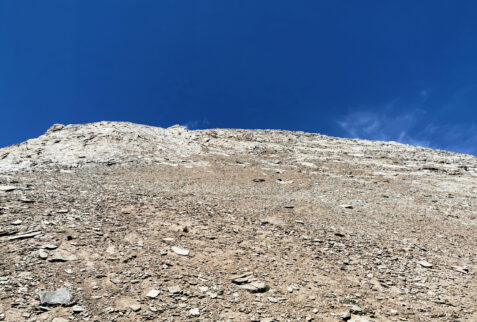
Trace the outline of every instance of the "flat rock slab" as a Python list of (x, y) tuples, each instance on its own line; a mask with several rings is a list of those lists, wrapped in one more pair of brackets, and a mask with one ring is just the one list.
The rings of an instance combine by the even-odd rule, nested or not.
[(434, 265), (424, 260), (423, 261), (419, 261), (418, 263), (421, 267), (428, 268), (432, 268), (433, 266)]
[(244, 274), (240, 276), (236, 276), (232, 278), (232, 282), (239, 285), (252, 282), (254, 280), (253, 275), (254, 274)]
[(200, 316), (200, 310), (197, 308), (193, 308), (189, 310), (189, 314), (192, 316)]
[(67, 288), (61, 288), (54, 291), (49, 291), (40, 293), (40, 299), (41, 305), (62, 305), (70, 303), (72, 301), (73, 297)]
[(452, 269), (458, 272), (465, 274), (467, 274), (469, 271), (468, 267), (464, 266), (453, 266)]
[(83, 307), (79, 305), (74, 305), (72, 309), (74, 313), (79, 313), (84, 312), (84, 308)]
[(43, 248), (50, 250), (54, 250), (54, 249), (58, 248), (58, 246), (54, 244), (45, 244), (44, 246), (43, 244)]
[(246, 290), (252, 293), (262, 293), (267, 291), (267, 286), (265, 283), (256, 281), (248, 284), (240, 285), (239, 286), (240, 288), (244, 290)]
[(7, 192), (13, 191), (18, 189), (17, 187), (8, 185), (4, 185), (0, 186), (0, 191)]
[(248, 282), (250, 282), (253, 277), (253, 272), (249, 271), (234, 275), (230, 278), (234, 283), (238, 284), (242, 284)]
[(173, 287), (169, 287), (168, 290), (170, 294), (180, 294), (182, 291), (180, 287), (178, 286), (171, 286)]
[(34, 232), (30, 232), (14, 236), (10, 237), (9, 240), (13, 240), (22, 239), (31, 238), (41, 234), (41, 231), (32, 231)]
[(174, 252), (179, 255), (184, 256), (188, 256), (190, 252), (189, 251), (189, 250), (184, 249), (177, 247), (173, 246), (172, 248), (173, 252)]
[(372, 321), (364, 317), (360, 316), (352, 316), (350, 320), (347, 321), (352, 322), (369, 322)]
[(147, 295), (146, 296), (150, 298), (156, 298), (160, 293), (160, 291), (155, 289), (151, 290), (147, 293)]
[(130, 307), (132, 311), (136, 312), (140, 310), (141, 308), (141, 306), (140, 305), (136, 303), (137, 304), (132, 304)]
[(69, 322), (69, 320), (65, 318), (59, 317), (60, 318), (55, 318), (51, 321), (54, 322)]
[(77, 259), (77, 257), (69, 252), (63, 251), (57, 250), (59, 251), (54, 252), (50, 258), (47, 260), (50, 262), (60, 262), (73, 261)]

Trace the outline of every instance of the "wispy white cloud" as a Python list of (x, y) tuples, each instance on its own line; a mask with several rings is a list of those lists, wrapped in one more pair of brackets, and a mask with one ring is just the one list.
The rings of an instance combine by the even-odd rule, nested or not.
[[(412, 113), (392, 114), (389, 108), (385, 107), (382, 111), (378, 112), (362, 110), (355, 111), (347, 115), (342, 119), (338, 121), (339, 126), (345, 131), (346, 135), (355, 138), (359, 138), (376, 140), (395, 141), (412, 144), (426, 146), (430, 146), (427, 141), (413, 137), (410, 134), (422, 118), (424, 111), (417, 109)], [(427, 128), (422, 131), (430, 131)]]
[(192, 120), (188, 121), (184, 124), (181, 124), (181, 125), (190, 130), (191, 130), (208, 127), (207, 126), (209, 125), (209, 120), (206, 118), (201, 119), (203, 120)]
[(436, 124), (432, 122), (428, 121), (427, 114), (423, 109), (416, 108), (411, 111), (399, 113), (394, 113), (392, 108), (386, 107), (380, 111), (358, 110), (347, 115), (337, 122), (344, 135), (348, 137), (375, 140), (392, 141), (425, 147), (437, 148), (457, 152), (477, 155), (477, 126), (465, 124), (461, 125)]

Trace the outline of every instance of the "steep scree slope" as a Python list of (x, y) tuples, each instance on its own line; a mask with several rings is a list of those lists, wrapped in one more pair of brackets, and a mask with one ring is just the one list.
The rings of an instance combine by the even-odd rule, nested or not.
[(41, 137), (0, 150), (0, 321), (144, 321), (148, 320), (261, 321), (430, 321), (477, 321), (476, 255), (477, 251), (477, 157), (387, 142), (341, 139), (310, 133), (269, 130), (238, 130), (224, 129), (189, 131), (179, 125), (165, 129), (122, 122), (102, 122), (82, 125), (54, 125)]

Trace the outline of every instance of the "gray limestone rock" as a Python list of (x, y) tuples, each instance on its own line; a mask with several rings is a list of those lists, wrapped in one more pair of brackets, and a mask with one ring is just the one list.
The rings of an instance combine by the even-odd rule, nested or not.
[(18, 189), (17, 187), (9, 185), (0, 185), (0, 191), (7, 192), (13, 191)]
[(72, 295), (67, 288), (61, 288), (54, 291), (48, 291), (40, 293), (40, 299), (41, 305), (61, 305), (70, 303), (72, 301), (73, 297)]
[(176, 254), (183, 256), (188, 256), (189, 254), (189, 250), (184, 249), (177, 247), (173, 246), (172, 249)]
[(153, 289), (149, 291), (146, 296), (150, 298), (156, 298), (160, 293), (160, 291), (155, 289)]
[(257, 281), (255, 281), (248, 284), (240, 285), (239, 286), (241, 289), (246, 290), (252, 293), (259, 293), (266, 292), (267, 290), (267, 286), (265, 283)]
[(193, 309), (189, 310), (189, 314), (192, 316), (200, 316), (200, 312), (198, 308), (191, 308)]
[(428, 268), (432, 268), (433, 266), (434, 265), (424, 260), (420, 261), (418, 263), (421, 267)]

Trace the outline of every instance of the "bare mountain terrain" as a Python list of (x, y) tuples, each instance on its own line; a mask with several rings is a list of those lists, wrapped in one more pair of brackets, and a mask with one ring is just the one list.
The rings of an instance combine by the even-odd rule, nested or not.
[(82, 125), (53, 125), (43, 136), (0, 150), (0, 320), (15, 321), (258, 321), (477, 321), (477, 157), (388, 142), (343, 139), (308, 133), (273, 130), (242, 130), (222, 129), (190, 131), (180, 126), (165, 129), (123, 122), (102, 122)]

